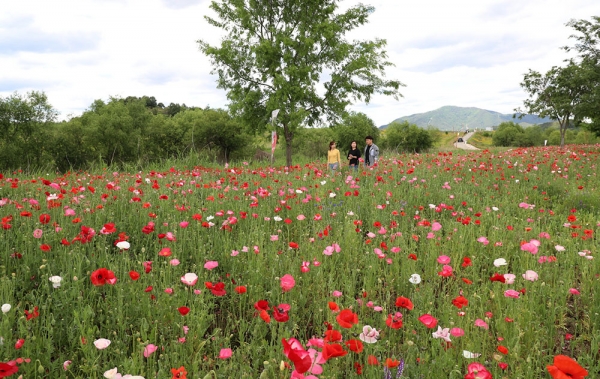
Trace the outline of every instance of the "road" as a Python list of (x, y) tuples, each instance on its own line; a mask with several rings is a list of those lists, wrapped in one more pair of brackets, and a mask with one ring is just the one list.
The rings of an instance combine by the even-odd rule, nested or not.
[(455, 142), (454, 145), (457, 149), (458, 148), (466, 150), (479, 150), (479, 149), (472, 145), (468, 144), (468, 140), (474, 133), (475, 132), (470, 132), (465, 135), (459, 137), (463, 139), (464, 142)]

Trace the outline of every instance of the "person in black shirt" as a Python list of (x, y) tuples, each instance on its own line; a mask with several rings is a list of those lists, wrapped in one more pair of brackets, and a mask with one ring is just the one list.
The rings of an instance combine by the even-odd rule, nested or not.
[(359, 159), (361, 156), (360, 150), (357, 148), (357, 144), (356, 141), (352, 141), (350, 147), (350, 149), (347, 155), (347, 159), (349, 160), (349, 164), (350, 168), (354, 168), (355, 171), (358, 171)]

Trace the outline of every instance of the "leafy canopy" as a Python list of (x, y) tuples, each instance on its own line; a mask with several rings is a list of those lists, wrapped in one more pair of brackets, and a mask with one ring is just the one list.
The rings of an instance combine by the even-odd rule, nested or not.
[(390, 95), (397, 99), (401, 95), (398, 90), (403, 84), (396, 80), (384, 80), (385, 68), (391, 65), (384, 49), (387, 41), (380, 39), (369, 41), (347, 41), (344, 36), (350, 31), (366, 23), (373, 7), (360, 4), (338, 14), (338, 0), (278, 0), (268, 1), (246, 0), (222, 0), (212, 2), (211, 7), (216, 13), (216, 18), (206, 16), (208, 22), (226, 33), (219, 46), (212, 46), (204, 40), (198, 40), (200, 50), (210, 58), (214, 69), (212, 73), (218, 75), (218, 87), (226, 90), (232, 112), (241, 118), (254, 130), (264, 129), (273, 110), (280, 109), (279, 120), (286, 143), (288, 165), (291, 165), (291, 148), (294, 131), (297, 127), (318, 125), (326, 120), (334, 124), (345, 115), (347, 106), (355, 101), (364, 101), (368, 103), (374, 94)]

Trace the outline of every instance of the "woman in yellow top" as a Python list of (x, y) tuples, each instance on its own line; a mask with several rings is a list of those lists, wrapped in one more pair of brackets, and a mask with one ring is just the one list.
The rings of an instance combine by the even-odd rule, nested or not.
[(329, 167), (334, 174), (337, 169), (337, 168), (341, 166), (341, 162), (340, 153), (338, 149), (336, 147), (336, 143), (332, 140), (329, 145), (328, 158), (328, 163)]

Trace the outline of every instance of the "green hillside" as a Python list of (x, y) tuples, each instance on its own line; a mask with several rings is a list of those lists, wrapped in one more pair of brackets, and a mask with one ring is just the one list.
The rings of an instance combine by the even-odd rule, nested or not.
[[(526, 115), (521, 119), (513, 118), (513, 114), (502, 114), (498, 112), (472, 107), (445, 106), (438, 109), (428, 112), (401, 117), (395, 120), (399, 122), (406, 121), (424, 128), (430, 126), (443, 130), (464, 130), (468, 128), (472, 130), (476, 129), (482, 129), (498, 126), (501, 122), (510, 121), (520, 124), (525, 127), (542, 123), (551, 122), (546, 118), (543, 119), (533, 115)], [(379, 127), (384, 130), (388, 125)]]

